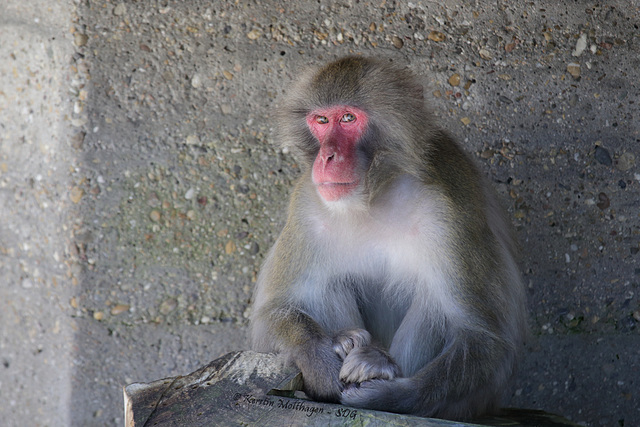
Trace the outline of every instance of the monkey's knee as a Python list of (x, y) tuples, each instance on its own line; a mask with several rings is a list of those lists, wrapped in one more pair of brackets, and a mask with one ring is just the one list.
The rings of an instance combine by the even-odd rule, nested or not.
[(352, 383), (360, 383), (374, 379), (380, 379), (389, 380), (401, 375), (401, 370), (389, 354), (376, 347), (367, 346), (355, 348), (348, 354), (343, 363), (340, 373), (340, 379), (347, 384)]
[(371, 336), (368, 331), (361, 329), (352, 329), (339, 332), (333, 339), (333, 350), (344, 360), (351, 351), (355, 348), (368, 346), (371, 342)]

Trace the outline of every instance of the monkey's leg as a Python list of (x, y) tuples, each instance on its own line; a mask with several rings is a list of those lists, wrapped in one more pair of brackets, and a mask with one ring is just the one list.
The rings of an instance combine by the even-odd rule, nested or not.
[(447, 344), (442, 352), (413, 376), (409, 378), (397, 378), (390, 380), (373, 380), (362, 383), (359, 388), (346, 388), (342, 394), (341, 402), (346, 405), (403, 413), (458, 419), (464, 419), (494, 408), (498, 401), (502, 390), (512, 370), (513, 357), (504, 342), (492, 334), (479, 331), (458, 331), (457, 336)]

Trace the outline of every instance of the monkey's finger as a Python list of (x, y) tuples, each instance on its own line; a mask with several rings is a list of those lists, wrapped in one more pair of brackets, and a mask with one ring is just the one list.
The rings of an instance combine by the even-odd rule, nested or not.
[(340, 379), (346, 383), (360, 383), (374, 379), (384, 379), (389, 380), (401, 375), (400, 369), (390, 356), (378, 348), (372, 347), (360, 347), (352, 350), (345, 359), (340, 372)]
[(335, 336), (333, 340), (333, 350), (344, 360), (347, 356), (354, 348), (368, 346), (371, 341), (371, 336), (368, 331), (361, 329), (353, 329), (342, 331)]

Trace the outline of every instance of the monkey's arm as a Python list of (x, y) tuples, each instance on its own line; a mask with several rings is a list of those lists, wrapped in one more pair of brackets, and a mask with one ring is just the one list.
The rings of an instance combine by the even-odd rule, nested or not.
[(273, 248), (268, 255), (259, 275), (255, 293), (251, 327), (252, 348), (261, 351), (276, 351), (282, 353), (302, 371), (306, 393), (315, 399), (326, 401), (338, 401), (343, 387), (339, 377), (342, 359), (337, 350), (347, 353), (351, 349), (343, 344), (335, 348), (334, 334), (343, 329), (360, 327), (362, 323), (353, 295), (345, 291), (333, 298), (327, 297), (331, 290), (328, 277), (322, 273), (322, 251), (317, 242), (314, 248), (306, 220), (300, 216), (301, 205), (309, 203), (303, 184), (299, 183), (293, 194), (287, 223)]
[(410, 413), (426, 416), (437, 415), (444, 418), (463, 419), (475, 414), (478, 408), (491, 408), (495, 403), (495, 395), (500, 392), (511, 370), (504, 367), (512, 365), (504, 362), (508, 352), (505, 347), (505, 342), (483, 334), (466, 333), (458, 335), (441, 354), (410, 378), (398, 378), (391, 380), (375, 380), (364, 382), (357, 388), (346, 388), (342, 394), (341, 402), (346, 405), (403, 413)]
[(340, 394), (343, 388), (339, 375), (342, 364), (342, 360), (334, 349), (334, 341), (315, 320), (298, 308), (278, 304), (274, 301), (258, 309), (252, 320), (252, 331), (254, 347), (259, 350), (277, 351), (282, 353), (302, 371), (305, 392), (312, 398), (318, 400), (335, 402), (339, 401)]
[(260, 333), (271, 338), (274, 349), (283, 353), (302, 371), (305, 391), (309, 396), (317, 400), (338, 402), (341, 392), (346, 384), (357, 383), (375, 378), (390, 379), (400, 376), (400, 370), (388, 353), (378, 346), (371, 343), (371, 336), (365, 329), (344, 330), (330, 336), (308, 315), (298, 309), (290, 308), (276, 308), (263, 320), (259, 314), (254, 320), (263, 326), (259, 329), (254, 322), (254, 333)]
[[(362, 383), (359, 388), (344, 389), (341, 400), (344, 404), (372, 409), (456, 419), (463, 419), (495, 408), (515, 367), (519, 337), (518, 328), (522, 327), (520, 306), (509, 302), (513, 296), (509, 294), (509, 286), (504, 285), (510, 276), (503, 271), (493, 272), (487, 268), (487, 275), (477, 274), (476, 279), (486, 285), (466, 283), (462, 285), (451, 277), (450, 289), (455, 290), (458, 297), (444, 305), (432, 300), (432, 310), (425, 310), (420, 301), (415, 301), (397, 332), (390, 352), (404, 368), (408, 360), (418, 364), (413, 372), (408, 372), (408, 377), (389, 380), (375, 380)], [(429, 342), (438, 342), (437, 336), (441, 338), (441, 344), (430, 350), (425, 350)], [(447, 311), (438, 310), (437, 306), (448, 307)], [(424, 351), (433, 356), (422, 356)]]
[[(411, 305), (394, 337), (390, 352), (406, 372), (407, 377), (388, 380), (375, 380), (362, 383), (359, 388), (348, 388), (343, 391), (341, 402), (348, 405), (388, 411), (457, 419), (464, 419), (495, 407), (515, 367), (517, 349), (525, 322), (522, 311), (522, 288), (516, 266), (509, 254), (508, 246), (498, 237), (494, 237), (489, 226), (470, 222), (482, 215), (469, 215), (469, 219), (459, 217), (456, 223), (459, 227), (438, 244), (439, 251), (432, 251), (432, 265), (442, 268), (424, 272), (421, 280), (416, 283), (416, 294)], [(429, 289), (426, 297), (421, 292)]]

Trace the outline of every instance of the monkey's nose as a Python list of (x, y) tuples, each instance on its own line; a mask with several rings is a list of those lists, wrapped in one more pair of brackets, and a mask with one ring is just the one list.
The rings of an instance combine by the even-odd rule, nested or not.
[(336, 155), (336, 153), (335, 152), (330, 154), (321, 156), (323, 166), (325, 167), (335, 159)]

